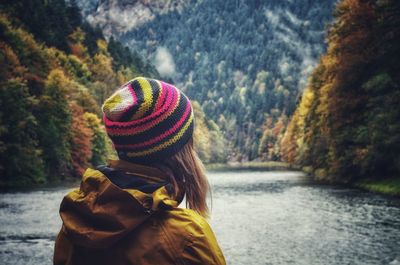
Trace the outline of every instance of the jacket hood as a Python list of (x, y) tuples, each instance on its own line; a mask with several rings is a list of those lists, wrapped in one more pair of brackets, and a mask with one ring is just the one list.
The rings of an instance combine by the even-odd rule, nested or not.
[(180, 193), (176, 198), (172, 186), (168, 181), (168, 174), (158, 169), (146, 166), (138, 165), (119, 160), (109, 162), (109, 167), (100, 167), (96, 170), (90, 168), (84, 173), (80, 188), (72, 191), (65, 196), (60, 207), (60, 213), (63, 223), (63, 231), (74, 244), (91, 248), (105, 248), (113, 245), (157, 212), (177, 207), (183, 197)]

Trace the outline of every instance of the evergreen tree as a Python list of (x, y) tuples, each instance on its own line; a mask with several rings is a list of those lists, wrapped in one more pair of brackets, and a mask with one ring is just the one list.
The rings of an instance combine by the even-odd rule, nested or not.
[(42, 152), (37, 138), (38, 122), (32, 114), (32, 109), (35, 102), (35, 98), (29, 96), (28, 89), (25, 83), (18, 79), (10, 79), (1, 82), (0, 87), (0, 186), (22, 186), (34, 183), (43, 183), (46, 181), (44, 172), (43, 163), (41, 158)]

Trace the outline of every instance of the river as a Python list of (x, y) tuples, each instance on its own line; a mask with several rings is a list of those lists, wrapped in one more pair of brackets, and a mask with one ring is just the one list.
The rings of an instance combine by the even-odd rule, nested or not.
[[(316, 184), (301, 172), (272, 171), (268, 172), (252, 171), (237, 171), (235, 172), (212, 172), (208, 174), (212, 187), (212, 217), (210, 221), (228, 263), (234, 265), (301, 264), (307, 265), (320, 264), (377, 264), (400, 265), (400, 199), (387, 197), (349, 188)], [(63, 196), (71, 187), (62, 186), (31, 191), (0, 193), (0, 264), (51, 264), (55, 236), (60, 228), (61, 222), (58, 213), (58, 206)]]

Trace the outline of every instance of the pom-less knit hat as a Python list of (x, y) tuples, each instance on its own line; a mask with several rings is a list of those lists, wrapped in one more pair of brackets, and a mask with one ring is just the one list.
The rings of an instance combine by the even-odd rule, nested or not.
[(109, 98), (104, 103), (102, 107), (104, 121), (106, 130), (114, 145), (120, 159), (140, 163), (149, 163), (158, 161), (173, 155), (179, 151), (188, 141), (193, 135), (194, 120), (193, 111), (189, 100), (182, 92), (172, 85), (157, 80), (138, 77), (128, 82), (119, 89)]

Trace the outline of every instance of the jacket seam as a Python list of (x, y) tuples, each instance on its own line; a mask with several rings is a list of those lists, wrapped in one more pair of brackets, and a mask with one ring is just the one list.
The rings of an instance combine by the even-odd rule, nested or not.
[(189, 238), (187, 238), (183, 248), (182, 253), (180, 259), (181, 263), (184, 265), (188, 264), (184, 261), (183, 257), (184, 251), (185, 253), (186, 248), (193, 244), (194, 237), (193, 234), (189, 233), (188, 232)]
[(168, 235), (165, 228), (164, 224), (161, 222), (160, 221), (160, 226), (163, 232), (163, 235), (165, 238), (170, 247), (171, 251), (171, 255), (172, 254), (174, 259), (174, 263), (177, 265), (185, 265), (185, 264), (179, 256), (174, 246), (172, 241)]

